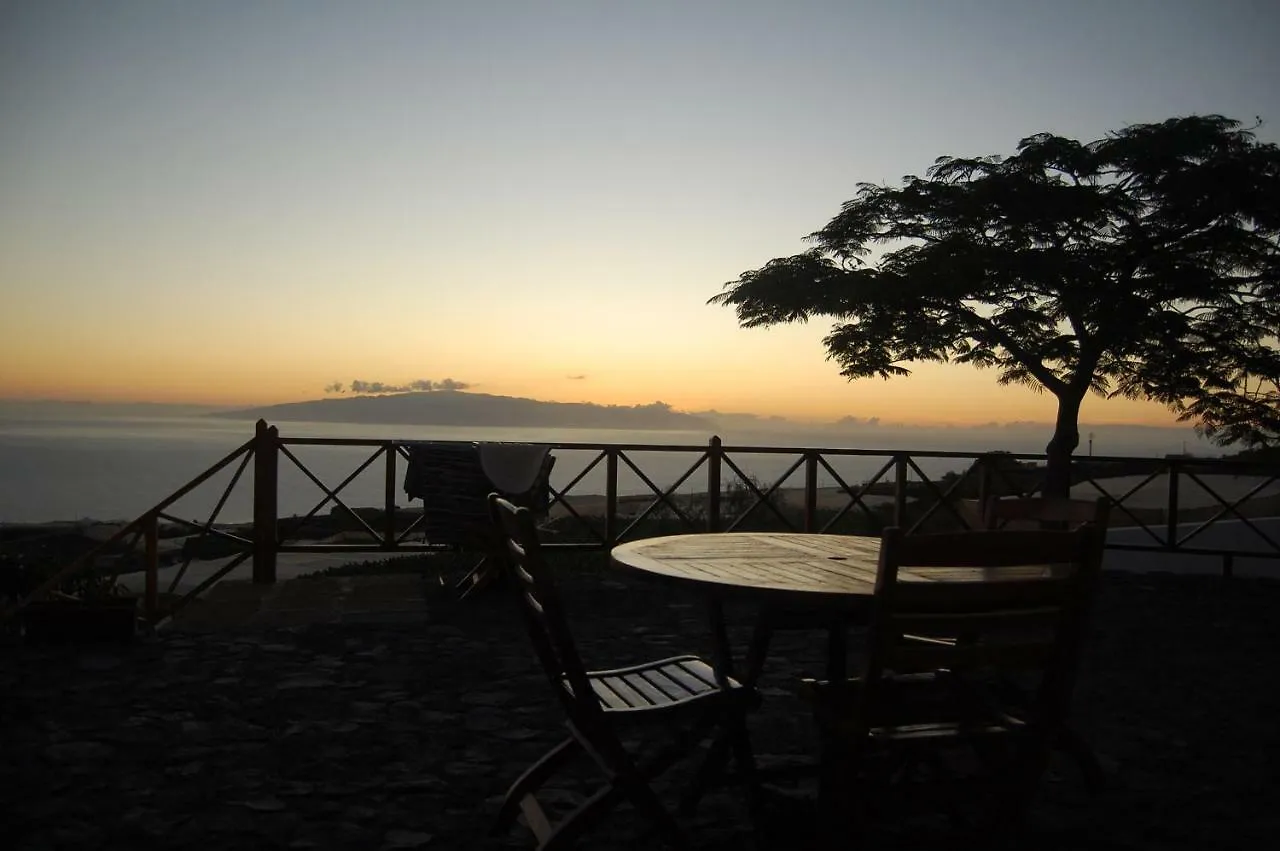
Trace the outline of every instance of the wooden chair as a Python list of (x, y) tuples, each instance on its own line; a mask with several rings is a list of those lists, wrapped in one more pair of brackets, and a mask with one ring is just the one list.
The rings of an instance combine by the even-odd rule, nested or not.
[(984, 503), (982, 512), (984, 526), (988, 529), (1017, 528), (1074, 528), (1086, 523), (1092, 524), (1105, 534), (1109, 519), (1111, 502), (1106, 496), (1094, 499), (1050, 497), (990, 498)]
[[(1065, 727), (1089, 604), (1095, 592), (1100, 562), (1099, 530), (1087, 524), (1074, 531), (987, 531), (906, 536), (898, 527), (885, 530), (864, 660), (859, 677), (841, 682), (806, 682), (802, 693), (811, 700), (823, 742), (819, 794), (822, 830), (829, 837), (845, 834), (852, 813), (855, 827), (871, 813), (882, 813), (904, 798), (928, 801), (927, 791), (942, 792), (935, 802), (954, 816), (973, 816), (977, 802), (980, 826), (1017, 828), (1031, 802), (1056, 734)], [(1009, 705), (982, 685), (990, 674), (1036, 675), (1029, 698)], [(912, 781), (930, 775), (941, 782), (930, 785)], [(973, 776), (957, 778), (958, 766), (968, 769)]]
[[(743, 719), (754, 693), (732, 679), (722, 690), (710, 665), (695, 656), (684, 655), (611, 670), (586, 670), (578, 654), (550, 571), (543, 559), (532, 513), (494, 494), (489, 497), (490, 514), (505, 543), (506, 560), (534, 650), (567, 717), (569, 736), (523, 773), (508, 790), (495, 823), (495, 832), (508, 828), (521, 811), (541, 850), (565, 847), (616, 804), (626, 799), (651, 823), (665, 844), (673, 848), (689, 847), (681, 828), (649, 786), (651, 780), (694, 751), (702, 740), (719, 731), (730, 740), (741, 780), (754, 784), (754, 767)], [(573, 757), (585, 754), (606, 777), (600, 789), (574, 810), (554, 823), (535, 795)], [(624, 747), (618, 735), (619, 728), (638, 724), (667, 731), (670, 742), (650, 754), (633, 754)]]
[[(985, 503), (983, 509), (984, 524), (988, 529), (1049, 528), (1076, 528), (1087, 522), (1098, 529), (1099, 560), (1101, 556), (1112, 503), (1107, 497), (1101, 496), (1096, 499), (1049, 497), (992, 498)], [(1095, 753), (1070, 726), (1065, 726), (1055, 735), (1055, 748), (1067, 754), (1077, 765), (1087, 787), (1096, 794), (1104, 788), (1106, 776)], [(1014, 702), (1018, 699), (1016, 684), (1007, 679), (1001, 683), (1006, 701)]]
[(545, 517), (549, 504), (550, 476), (556, 460), (549, 451), (543, 457), (540, 470), (524, 491), (502, 491), (490, 478), (484, 467), (481, 444), (459, 441), (425, 441), (408, 444), (403, 488), (409, 500), (422, 498), (422, 519), (415, 527), (422, 531), (424, 541), (449, 547), (457, 553), (472, 555), (471, 564), (452, 585), (464, 600), (488, 589), (502, 571), (496, 553), (499, 548), (488, 507), (488, 494), (496, 491), (514, 504), (530, 508), (535, 514)]
[[(758, 611), (747, 659), (745, 682), (753, 686), (764, 666), (774, 634), (784, 630), (824, 631), (827, 635), (827, 679), (834, 680), (844, 677), (847, 666), (849, 633), (866, 625), (865, 615), (857, 612), (825, 613), (775, 607)], [(1040, 497), (1009, 498), (991, 497), (980, 507), (981, 521), (985, 529), (1016, 528), (1073, 528), (1088, 521), (1104, 531), (1107, 526), (1111, 502), (1105, 496), (1095, 500)], [(1100, 788), (1103, 774), (1096, 760), (1077, 738), (1068, 749), (1075, 754), (1092, 789)]]

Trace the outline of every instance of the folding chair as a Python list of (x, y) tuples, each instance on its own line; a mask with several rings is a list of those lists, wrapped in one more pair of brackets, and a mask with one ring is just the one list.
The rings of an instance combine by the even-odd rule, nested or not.
[[(1089, 603), (1095, 592), (1100, 560), (1099, 530), (1087, 524), (1074, 531), (987, 531), (906, 536), (898, 527), (885, 530), (861, 676), (841, 682), (805, 681), (802, 693), (811, 701), (822, 739), (819, 804), (821, 831), (829, 839), (866, 824), (870, 814), (889, 812), (899, 803), (933, 803), (956, 819), (975, 815), (983, 829), (1018, 829), (1032, 801), (1054, 738), (1066, 723)], [(1010, 705), (983, 685), (989, 675), (1035, 675), (1035, 686), (1026, 699)]]
[[(613, 670), (585, 670), (575, 645), (551, 573), (543, 558), (532, 514), (495, 494), (489, 496), (490, 514), (505, 544), (504, 553), (534, 650), (567, 717), (569, 736), (529, 768), (508, 790), (495, 823), (495, 832), (507, 829), (522, 811), (540, 850), (565, 847), (621, 800), (629, 800), (670, 848), (689, 848), (684, 833), (649, 785), (654, 778), (691, 753), (713, 732), (723, 732), (730, 740), (741, 781), (754, 783), (753, 763), (743, 718), (755, 694), (732, 679), (722, 690), (710, 665), (695, 656), (684, 655)], [(574, 757), (585, 754), (605, 775), (601, 789), (554, 823), (536, 796), (537, 792)], [(634, 755), (623, 745), (617, 731), (634, 724), (669, 732), (669, 743), (651, 753)]]

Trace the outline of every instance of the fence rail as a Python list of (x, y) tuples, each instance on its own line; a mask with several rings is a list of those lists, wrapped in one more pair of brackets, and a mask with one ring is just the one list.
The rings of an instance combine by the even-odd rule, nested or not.
[[(888, 524), (917, 531), (972, 526), (978, 521), (973, 507), (990, 494), (1033, 494), (1042, 487), (1044, 455), (726, 445), (715, 436), (705, 446), (681, 444), (550, 443), (557, 460), (545, 527), (548, 549), (608, 549), (622, 541), (655, 534), (763, 529), (842, 533), (875, 533)], [(399, 504), (401, 481), (411, 442), (380, 439), (284, 437), (276, 427), (259, 420), (254, 437), (96, 547), (47, 577), (39, 586), (4, 610), (7, 617), (28, 600), (54, 593), (62, 583), (114, 552), (140, 552), (145, 577), (144, 612), (152, 621), (161, 616), (158, 537), (162, 522), (191, 533), (197, 545), (188, 547), (166, 593), (170, 612), (196, 597), (248, 560), (255, 583), (275, 582), (279, 553), (429, 553), (451, 549), (414, 536), (423, 526), (423, 513)], [(1264, 528), (1280, 515), (1280, 465), (1197, 458), (1082, 457), (1074, 460), (1073, 481), (1076, 495), (1104, 496), (1113, 502), (1112, 525), (1128, 527), (1127, 540), (1109, 539), (1108, 549), (1219, 557), (1224, 575), (1230, 576), (1238, 558), (1280, 559), (1280, 533)], [(334, 483), (327, 482), (300, 457), (311, 447), (368, 449), (368, 455)], [(205, 521), (185, 520), (170, 511), (176, 502), (234, 465), (231, 477)], [(210, 541), (222, 547), (230, 560), (182, 596), (174, 593), (196, 554)], [(317, 500), (308, 513), (279, 516), (283, 470), (316, 488)], [(252, 525), (219, 523), (219, 515), (252, 463)], [(352, 505), (345, 494), (355, 480), (368, 475), (381, 478), (381, 505)], [(327, 526), (338, 517), (346, 534), (342, 543), (307, 537), (328, 508)], [(1232, 545), (1211, 542), (1211, 536), (1231, 524)], [(662, 458), (663, 475), (654, 471), (654, 457)], [(633, 483), (625, 494), (620, 482), (626, 477)], [(1243, 536), (1252, 546), (1237, 546)]]

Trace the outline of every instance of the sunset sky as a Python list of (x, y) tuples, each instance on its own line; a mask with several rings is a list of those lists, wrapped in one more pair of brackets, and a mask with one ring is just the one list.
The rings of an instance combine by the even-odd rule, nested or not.
[[(889, 182), (925, 170), (936, 156), (1011, 153), (1020, 138), (1044, 130), (1090, 140), (1128, 124), (1209, 111), (1264, 124), (1260, 137), (1280, 140), (1280, 5), (1271, 0), (945, 0), (896, 2), (711, 0), (388, 2), (74, 2), (0, 2), (0, 397), (255, 404), (320, 398), (330, 382), (457, 379), (482, 392), (625, 405), (663, 401), (683, 410), (746, 411), (812, 420), (854, 416), (922, 423), (1052, 419), (1052, 397), (996, 386), (993, 374), (955, 367), (922, 367), (912, 380), (845, 382), (819, 344), (829, 323), (751, 331), (739, 329), (732, 311), (705, 303), (740, 272), (805, 248), (802, 237), (825, 224), (862, 181)], [(1091, 400), (1085, 422), (1170, 422), (1158, 406)]]

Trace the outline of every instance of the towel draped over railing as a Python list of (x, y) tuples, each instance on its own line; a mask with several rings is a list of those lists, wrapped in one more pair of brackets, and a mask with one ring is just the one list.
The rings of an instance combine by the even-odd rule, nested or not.
[(488, 493), (497, 492), (515, 504), (527, 507), (539, 514), (546, 514), (549, 502), (549, 476), (555, 460), (547, 445), (522, 443), (430, 441), (407, 444), (408, 463), (403, 486), (408, 499), (422, 499), (424, 514), (422, 526), (427, 542), (467, 548), (487, 549), (492, 539), (487, 503)]

